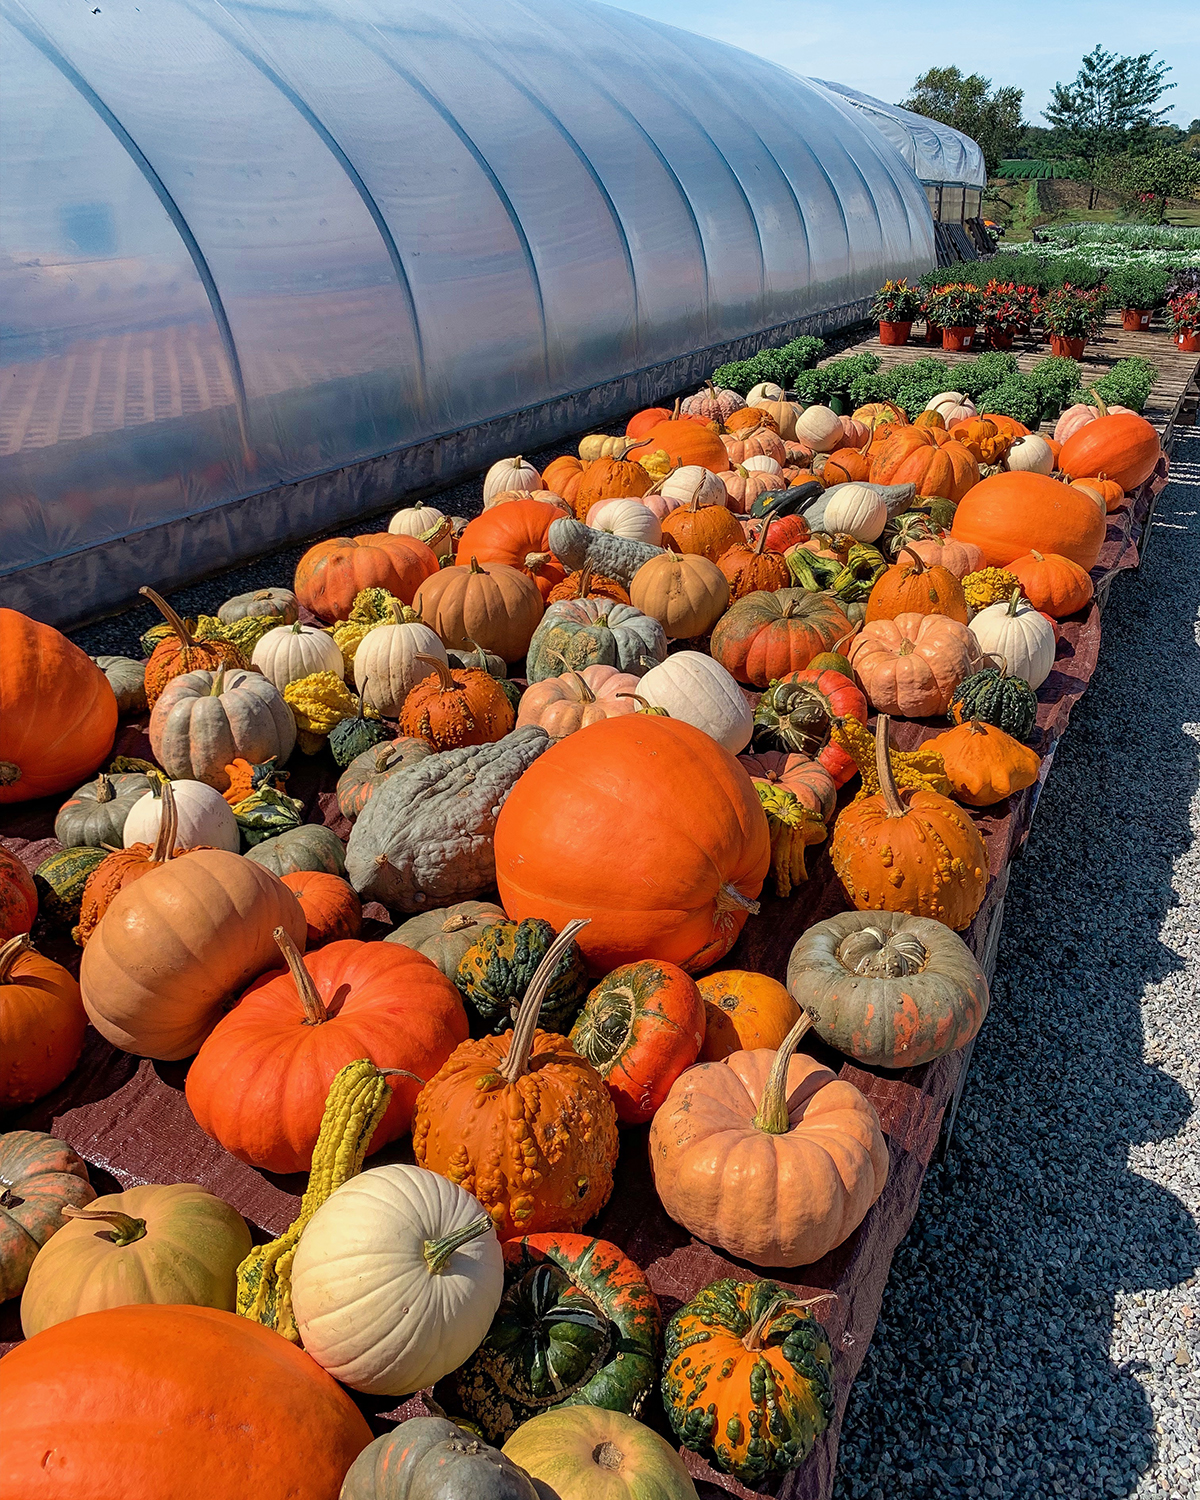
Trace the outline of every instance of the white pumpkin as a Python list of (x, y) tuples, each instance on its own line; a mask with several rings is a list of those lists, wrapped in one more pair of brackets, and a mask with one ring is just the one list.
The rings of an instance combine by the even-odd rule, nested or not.
[(388, 527), (389, 533), (409, 536), (425, 541), (439, 558), (450, 556), (452, 549), (452, 527), (442, 525), (450, 518), (435, 507), (419, 501), (413, 505), (400, 510), (392, 517)]
[(782, 473), (781, 465), (773, 458), (767, 455), (756, 455), (742, 461), (741, 467), (750, 472), (761, 472), (773, 475), (778, 475)]
[(761, 382), (753, 387), (749, 392), (746, 399), (746, 404), (751, 407), (757, 407), (766, 403), (771, 403), (782, 400), (784, 395), (783, 389), (777, 384), (772, 382)]
[(753, 728), (753, 718), (746, 696), (730, 673), (710, 656), (699, 652), (685, 650), (673, 654), (642, 677), (638, 694), (652, 706), (665, 709), (671, 717), (685, 721), (702, 730), (736, 756), (749, 743)]
[(659, 487), (659, 493), (672, 509), (679, 505), (690, 505), (694, 499), (699, 507), (726, 504), (727, 497), (724, 485), (716, 474), (704, 467), (696, 465), (686, 465), (677, 468), (664, 479)]
[(250, 662), (281, 692), (291, 683), (316, 672), (329, 672), (344, 680), (345, 664), (341, 651), (333, 637), (320, 628), (298, 622), (294, 625), (280, 626), (269, 631), (256, 643)]
[(1012, 471), (1031, 472), (1049, 476), (1054, 468), (1054, 460), (1053, 451), (1046, 439), (1037, 434), (1030, 434), (1016, 439), (1009, 451), (1005, 461), (1005, 467)]
[(398, 718), (405, 699), (420, 680), (435, 673), (437, 668), (417, 659), (419, 654), (449, 665), (445, 645), (432, 629), (418, 621), (376, 626), (360, 642), (354, 657), (353, 668), (355, 684), (366, 705), (387, 718)]
[(861, 542), (874, 542), (881, 536), (888, 519), (887, 503), (876, 487), (862, 482), (850, 481), (830, 488), (824, 508), (822, 529), (830, 533), (848, 533)]
[(1014, 590), (1014, 597), (1008, 601), (990, 605), (974, 616), (969, 627), (981, 650), (1004, 662), (1009, 675), (1024, 678), (1035, 691), (1043, 684), (1053, 667), (1056, 651), (1055, 632), (1047, 618)]
[(521, 456), (501, 460), (491, 466), (485, 478), (483, 492), (484, 503), (495, 494), (512, 491), (533, 491), (541, 489), (541, 477), (539, 472)]
[[(240, 851), (240, 832), (232, 809), (220, 792), (202, 782), (184, 779), (171, 782), (177, 817), (176, 850), (205, 846), (236, 853)], [(123, 828), (122, 841), (126, 849), (137, 843), (154, 844), (160, 828), (163, 800), (149, 791), (131, 808)]]
[(290, 1274), (293, 1310), (305, 1351), (345, 1386), (365, 1393), (400, 1397), (432, 1384), (462, 1364), (480, 1345), (500, 1304), (504, 1283), (503, 1253), (492, 1221), (476, 1198), (444, 1177), (416, 1166), (392, 1165), (370, 1169), (344, 1183), (318, 1208), (302, 1234)]
[(639, 500), (631, 498), (614, 498), (597, 502), (588, 511), (586, 524), (594, 529), (608, 534), (657, 546), (661, 544), (662, 534), (658, 517)]
[[(573, 511), (560, 496), (552, 492), (540, 489), (528, 491), (498, 491), (484, 501), (483, 508), (487, 510), (499, 505), (518, 500), (536, 500), (558, 506), (564, 513), (573, 515)], [(459, 536), (468, 523), (465, 518), (451, 517), (454, 535)]]
[(832, 452), (842, 440), (844, 432), (840, 417), (829, 408), (820, 404), (807, 407), (797, 415), (795, 424), (796, 440), (806, 444), (816, 452)]
[(977, 415), (976, 407), (964, 393), (951, 391), (936, 394), (927, 404), (925, 410), (935, 412), (941, 415), (947, 428), (954, 422), (969, 420)]

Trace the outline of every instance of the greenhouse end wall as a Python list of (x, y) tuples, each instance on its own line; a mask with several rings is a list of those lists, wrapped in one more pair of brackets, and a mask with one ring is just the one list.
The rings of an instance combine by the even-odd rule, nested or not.
[(385, 507), (391, 499), (449, 482), (500, 456), (596, 426), (701, 380), (718, 363), (805, 331), (823, 332), (854, 319), (885, 275), (918, 275), (936, 263), (932, 223), (922, 187), (897, 150), (869, 123), (816, 86), (760, 58), (594, 3), (419, 4), (388, 0), (157, 0), (153, 7), (116, 0), (82, 11), (67, 0), (0, 0), (4, 71), (0, 193), (0, 602), (62, 625), (120, 606), (147, 580), (167, 587)]

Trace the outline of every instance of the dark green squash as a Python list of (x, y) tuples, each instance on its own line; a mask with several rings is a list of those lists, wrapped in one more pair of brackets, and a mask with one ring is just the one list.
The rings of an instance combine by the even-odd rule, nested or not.
[(553, 1495), (504, 1454), (442, 1417), (414, 1417), (369, 1444), (349, 1468), (340, 1491), (339, 1500), (556, 1500)]
[(660, 1323), (657, 1301), (640, 1269), (615, 1245), (586, 1235), (565, 1233), (537, 1235), (505, 1243), (505, 1291), (490, 1329), (479, 1349), (452, 1377), (460, 1410), (493, 1442), (505, 1442), (527, 1419), (555, 1406), (588, 1405), (638, 1416), (656, 1378)]
[(1023, 743), (1028, 742), (1036, 723), (1038, 703), (1036, 693), (1023, 678), (1009, 675), (1005, 668), (986, 667), (970, 675), (960, 683), (951, 700), (948, 716), (954, 724), (961, 724), (974, 718), (1001, 729)]
[(338, 766), (344, 769), (360, 755), (382, 742), (392, 739), (390, 732), (381, 719), (365, 717), (363, 698), (359, 695), (356, 715), (339, 721), (331, 731), (328, 737), (329, 747)]
[(50, 930), (68, 929), (78, 924), (83, 890), (89, 876), (109, 856), (110, 850), (89, 846), (76, 846), (63, 849), (49, 856), (35, 869), (33, 877), (39, 900), (38, 922)]
[[(814, 759), (829, 742), (831, 723), (828, 706), (811, 684), (773, 680), (760, 698), (753, 715), (753, 740), (755, 748), (802, 754)], [(853, 680), (847, 664), (847, 676)]]
[(411, 737), (401, 737), (371, 747), (356, 756), (348, 765), (338, 780), (336, 792), (339, 810), (351, 823), (361, 813), (376, 790), (407, 765), (433, 754), (433, 749), (427, 741)]
[(134, 804), (152, 788), (146, 774), (131, 772), (112, 775), (102, 772), (92, 781), (77, 789), (60, 808), (54, 824), (54, 835), (64, 846), (121, 847), (125, 821)]
[(289, 831), (270, 838), (250, 849), (245, 856), (280, 877), (300, 871), (324, 872), (341, 876), (345, 876), (345, 855), (342, 843), (330, 829), (320, 824), (305, 823)]
[[(557, 934), (545, 920), (531, 918), (516, 922), (505, 919), (487, 926), (461, 959), (454, 980), (471, 1010), (475, 1012), (487, 1030), (500, 1034), (514, 1024), (515, 1011)], [(588, 994), (588, 977), (582, 951), (573, 940), (564, 952), (553, 973), (540, 1011), (539, 1028), (567, 1035)]]
[(750, 514), (753, 518), (769, 517), (774, 518), (802, 513), (805, 508), (824, 494), (824, 488), (819, 481), (809, 481), (802, 485), (775, 491), (769, 491), (759, 495), (752, 504)]

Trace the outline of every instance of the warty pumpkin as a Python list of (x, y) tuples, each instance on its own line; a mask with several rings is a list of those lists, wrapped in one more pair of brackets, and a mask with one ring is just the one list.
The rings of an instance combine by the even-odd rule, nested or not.
[(79, 1060), (86, 1024), (78, 983), (67, 969), (36, 952), (27, 934), (21, 933), (0, 942), (0, 1111), (35, 1102), (63, 1082)]
[(579, 940), (592, 970), (605, 973), (620, 964), (649, 958), (664, 959), (692, 972), (709, 967), (729, 950), (757, 901), (771, 858), (766, 820), (749, 776), (730, 753), (693, 725), (662, 717), (639, 714), (606, 721), (556, 743), (522, 776), (501, 811), (495, 833), (496, 876), (501, 899), (510, 917), (542, 916), (558, 931), (573, 917), (591, 917)]
[(920, 554), (908, 546), (902, 548), (898, 559), (876, 580), (867, 603), (865, 619), (867, 623), (880, 619), (893, 619), (902, 614), (940, 615), (967, 625), (968, 612), (961, 582), (951, 571), (937, 563), (927, 564)]
[(858, 681), (872, 706), (880, 712), (913, 718), (944, 714), (959, 683), (982, 664), (982, 650), (968, 626), (946, 616), (903, 613), (892, 619), (877, 619), (865, 625), (850, 645), (849, 658)]
[(590, 598), (606, 599), (627, 605), (631, 602), (624, 586), (598, 572), (590, 562), (586, 562), (582, 567), (569, 574), (551, 590), (546, 600), (547, 608), (553, 603)]
[(139, 842), (111, 852), (106, 859), (89, 874), (82, 893), (79, 922), (74, 935), (80, 946), (86, 946), (97, 924), (117, 894), (128, 885), (185, 851), (178, 843), (178, 817), (173, 784), (165, 782), (161, 789), (161, 815), (154, 843)]
[(972, 718), (955, 728), (941, 733), (926, 743), (942, 756), (947, 776), (955, 799), (972, 807), (988, 807), (1034, 784), (1038, 778), (1041, 760), (1038, 754), (1002, 729)]
[(958, 506), (953, 519), (951, 537), (980, 547), (985, 565), (1003, 568), (1032, 549), (1067, 556), (1089, 572), (1096, 564), (1106, 535), (1106, 515), (1088, 494), (1051, 478), (1033, 472), (997, 474), (979, 482)]
[(796, 1002), (810, 1013), (821, 1039), (866, 1066), (898, 1069), (919, 1066), (967, 1044), (978, 1032), (988, 1011), (989, 995), (986, 978), (967, 945), (943, 923), (903, 912), (840, 913), (811, 926), (793, 947), (788, 964), (788, 987)]
[(112, 749), (118, 719), (117, 700), (106, 675), (96, 663), (58, 631), (13, 610), (0, 608), (0, 805), (29, 800), (68, 790), (96, 771)]
[[(97, 1197), (84, 1162), (67, 1143), (40, 1132), (16, 1130), (0, 1134), (0, 1249), (0, 1302), (20, 1295), (39, 1250), (64, 1226), (63, 1207), (85, 1205)], [(12, 1436), (6, 1427), (6, 1441)]]
[(295, 574), (294, 590), (299, 603), (327, 622), (347, 619), (360, 590), (381, 587), (406, 604), (412, 604), (422, 581), (438, 573), (439, 561), (433, 550), (418, 538), (387, 532), (329, 539), (316, 543), (301, 558)]
[(1034, 609), (1058, 619), (1077, 613), (1089, 604), (1094, 594), (1094, 587), (1089, 573), (1071, 559), (1054, 554), (1045, 554), (1032, 549), (1027, 555), (1012, 560), (1006, 568), (1018, 581), (1025, 596)]
[(754, 592), (785, 589), (791, 584), (791, 574), (783, 557), (776, 552), (767, 550), (770, 528), (763, 524), (759, 529), (757, 538), (751, 546), (743, 541), (726, 550), (718, 559), (718, 566), (730, 584), (730, 598), (734, 602)]
[(432, 675), (417, 682), (405, 698), (399, 721), (402, 736), (426, 740), (436, 751), (493, 743), (511, 731), (516, 723), (511, 703), (498, 682), (485, 672), (472, 669), (454, 670), (437, 658), (419, 653), (414, 659), (415, 664), (430, 667)]
[(617, 1152), (616, 1112), (602, 1078), (560, 1036), (536, 1030), (542, 999), (564, 951), (586, 925), (586, 919), (568, 921), (547, 952), (522, 1001), (515, 1028), (501, 1036), (461, 1044), (418, 1096), (412, 1144), (418, 1164), (439, 1172), (480, 1199), (503, 1240), (527, 1233), (579, 1229), (609, 1201)]
[(1136, 490), (1154, 471), (1161, 453), (1161, 445), (1157, 432), (1145, 418), (1130, 412), (1114, 414), (1110, 408), (1106, 414), (1082, 425), (1065, 440), (1058, 459), (1058, 468), (1072, 480), (1103, 473), (1121, 486), (1126, 493)]
[(968, 926), (981, 906), (986, 890), (989, 870), (987, 852), (977, 828), (950, 799), (931, 791), (897, 791), (889, 759), (887, 715), (880, 713), (876, 730), (876, 769), (881, 791), (859, 798), (841, 811), (835, 823), (831, 852), (833, 866), (850, 900), (859, 911), (890, 911), (937, 919), (959, 932)]
[[(479, 933), (474, 942), (464, 952), (453, 978), (460, 993), (486, 1029), (500, 1033), (515, 1025), (520, 1003), (557, 936), (549, 923), (531, 918), (516, 923), (502, 916)], [(544, 1030), (567, 1034), (587, 994), (587, 977), (581, 949), (574, 942), (559, 946), (559, 962), (546, 980), (540, 1015)]]
[(330, 943), (304, 958), (282, 926), (273, 935), (288, 972), (264, 974), (212, 1030), (187, 1073), (186, 1097), (199, 1126), (233, 1155), (263, 1170), (286, 1173), (310, 1169), (330, 1086), (345, 1064), (366, 1056), (382, 1070), (394, 1070), (391, 1101), (371, 1144), (375, 1150), (409, 1130), (416, 1093), (468, 1035), (466, 1014), (455, 986), (428, 960), (399, 945), (348, 940)]
[(501, 563), (481, 564), (472, 556), (468, 564), (443, 569), (420, 585), (414, 603), (424, 622), (450, 647), (464, 651), (477, 646), (501, 656), (506, 662), (516, 662), (523, 656), (543, 613), (542, 597), (535, 582), (526, 573)]
[(585, 465), (573, 501), (575, 512), (580, 519), (585, 519), (592, 507), (602, 501), (614, 498), (639, 497), (650, 489), (654, 481), (648, 472), (634, 458), (600, 457)]
[[(630, 584), (630, 596), (634, 607), (659, 622), (668, 638), (675, 639), (692, 639), (710, 632), (729, 604), (729, 584), (715, 563), (705, 555), (664, 552), (648, 560), (639, 567)], [(733, 526), (738, 523), (728, 512), (724, 512)]]
[(805, 1013), (777, 1049), (733, 1053), (718, 1062), (700, 1064), (681, 1075), (651, 1125), (649, 1148), (655, 1187), (669, 1216), (703, 1241), (758, 1265), (788, 1267), (813, 1264), (853, 1233), (883, 1189), (888, 1173), (888, 1152), (874, 1107), (855, 1087), (795, 1048), (813, 1022)]
[(791, 672), (805, 669), (813, 658), (853, 632), (851, 623), (832, 595), (793, 588), (752, 593), (734, 603), (719, 620), (712, 632), (710, 647), (713, 658), (739, 681), (761, 688)]
[(998, 666), (985, 666), (964, 680), (952, 696), (948, 715), (955, 724), (977, 719), (1000, 728), (1022, 742), (1028, 741), (1034, 730), (1038, 709), (1038, 699), (1025, 680), (1010, 674), (1006, 661)]
[(236, 646), (221, 636), (202, 641), (196, 639), (186, 623), (162, 597), (151, 588), (141, 587), (138, 592), (151, 601), (168, 622), (169, 633), (155, 645), (146, 667), (145, 683), (148, 706), (153, 710), (164, 688), (174, 678), (195, 671), (216, 670), (222, 665), (245, 670), (249, 665), (248, 660)]
[(782, 984), (766, 975), (752, 971), (728, 970), (706, 975), (697, 982), (705, 1013), (705, 1034), (698, 1060), (703, 1063), (720, 1061), (734, 1053), (765, 1048), (775, 1052), (800, 1018), (800, 1009)]

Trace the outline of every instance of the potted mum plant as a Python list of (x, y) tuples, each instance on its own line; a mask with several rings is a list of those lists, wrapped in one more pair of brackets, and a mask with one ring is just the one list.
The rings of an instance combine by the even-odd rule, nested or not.
[(872, 306), (871, 316), (879, 323), (880, 344), (897, 346), (907, 344), (913, 322), (921, 307), (921, 294), (918, 289), (909, 285), (906, 279), (886, 281), (876, 294)]
[(1173, 337), (1179, 348), (1185, 352), (1200, 352), (1200, 292), (1192, 291), (1172, 298), (1168, 304), (1168, 321)]
[(927, 316), (942, 330), (942, 346), (946, 351), (968, 350), (974, 346), (981, 305), (981, 295), (976, 287), (961, 283), (954, 283), (937, 288), (926, 301)]
[(1164, 303), (1168, 273), (1162, 269), (1142, 264), (1132, 264), (1116, 270), (1109, 282), (1110, 294), (1114, 305), (1121, 308), (1124, 331), (1149, 331), (1153, 311)]
[(1078, 359), (1082, 354), (1087, 341), (1102, 323), (1106, 304), (1106, 288), (1085, 290), (1064, 282), (1061, 286), (1050, 291), (1041, 299), (1042, 319), (1054, 356)]

